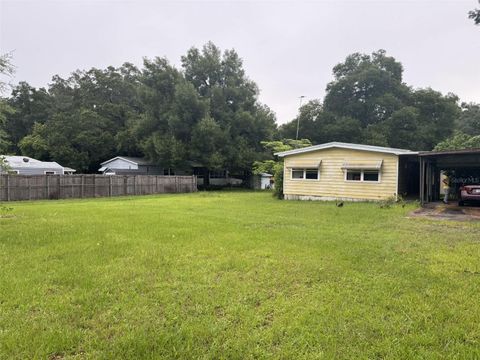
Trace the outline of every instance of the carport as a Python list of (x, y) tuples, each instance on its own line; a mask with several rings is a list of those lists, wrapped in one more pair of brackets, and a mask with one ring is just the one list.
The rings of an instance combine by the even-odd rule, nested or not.
[(457, 194), (458, 188), (463, 184), (480, 183), (480, 149), (465, 149), (461, 150), (453, 150), (439, 151), (419, 152), (420, 166), (420, 201), (422, 205), (426, 203), (440, 200), (440, 191), (441, 187), (440, 178), (441, 171), (446, 171), (450, 174), (451, 190), (451, 194)]

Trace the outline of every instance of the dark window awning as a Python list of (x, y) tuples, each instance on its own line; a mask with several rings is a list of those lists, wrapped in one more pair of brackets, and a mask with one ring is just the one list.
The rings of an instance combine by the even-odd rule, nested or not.
[(382, 166), (383, 162), (383, 158), (382, 160), (346, 160), (343, 165), (341, 169), (352, 170), (380, 170)]
[(287, 167), (288, 168), (318, 168), (321, 166), (322, 160), (307, 160), (309, 159), (303, 160), (299, 159), (299, 160), (292, 161)]

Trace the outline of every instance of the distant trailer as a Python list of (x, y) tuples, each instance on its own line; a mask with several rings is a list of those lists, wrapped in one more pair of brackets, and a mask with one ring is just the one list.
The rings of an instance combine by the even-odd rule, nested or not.
[(75, 169), (67, 168), (62, 166), (56, 162), (46, 162), (35, 159), (30, 157), (24, 156), (20, 156), (0, 155), (5, 161), (8, 168), (3, 170), (0, 167), (0, 174), (4, 173), (20, 175), (60, 175), (75, 173)]

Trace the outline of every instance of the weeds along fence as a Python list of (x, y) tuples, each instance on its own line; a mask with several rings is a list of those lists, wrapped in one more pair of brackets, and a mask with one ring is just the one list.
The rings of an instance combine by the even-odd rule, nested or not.
[(87, 198), (98, 197), (107, 197), (129, 195), (140, 195), (170, 193), (185, 193), (197, 191), (197, 181), (196, 176), (166, 176), (144, 175), (114, 175), (110, 176), (100, 175), (0, 175), (0, 201), (34, 200), (49, 199)]

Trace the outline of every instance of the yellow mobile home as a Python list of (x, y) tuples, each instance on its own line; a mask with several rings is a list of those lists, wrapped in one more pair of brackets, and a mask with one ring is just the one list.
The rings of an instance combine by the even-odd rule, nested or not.
[(415, 175), (418, 171), (418, 153), (408, 150), (357, 144), (333, 142), (277, 153), (278, 156), (284, 158), (284, 194), (286, 199), (313, 200), (379, 200), (396, 197), (400, 194), (406, 193), (408, 189), (418, 189), (418, 179)]

